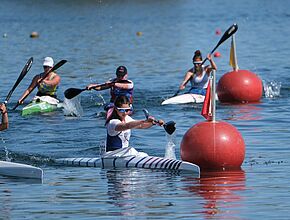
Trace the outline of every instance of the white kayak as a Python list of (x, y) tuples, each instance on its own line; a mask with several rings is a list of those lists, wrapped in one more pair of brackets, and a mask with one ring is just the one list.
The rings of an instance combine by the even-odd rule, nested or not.
[(43, 170), (40, 168), (29, 165), (11, 162), (4, 161), (0, 161), (0, 175), (12, 177), (24, 178), (43, 179)]
[(196, 103), (203, 103), (205, 98), (205, 96), (198, 94), (194, 94), (188, 93), (186, 94), (178, 95), (165, 100), (161, 103), (161, 105), (174, 104), (179, 104)]
[(159, 157), (150, 156), (145, 153), (141, 152), (137, 152), (134, 148), (128, 147), (105, 153), (101, 157), (91, 158), (64, 158), (56, 159), (55, 162), (62, 165), (75, 166), (89, 167), (112, 168), (138, 168), (151, 169), (171, 171), (179, 171), (192, 173), (199, 177), (200, 175), (200, 170), (199, 166), (192, 163), (187, 162), (179, 160)]

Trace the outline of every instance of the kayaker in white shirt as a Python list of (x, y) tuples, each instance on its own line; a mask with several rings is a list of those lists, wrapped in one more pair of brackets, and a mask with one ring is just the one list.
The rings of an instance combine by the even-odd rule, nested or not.
[(109, 118), (107, 119), (105, 124), (107, 129), (106, 151), (111, 151), (125, 147), (129, 147), (129, 142), (131, 134), (131, 129), (144, 129), (149, 128), (156, 124), (160, 126), (164, 124), (164, 120), (159, 120), (157, 124), (152, 116), (145, 120), (135, 120), (131, 117), (129, 115), (132, 110), (131, 106), (130, 101), (127, 96), (120, 96), (116, 98), (113, 111)]

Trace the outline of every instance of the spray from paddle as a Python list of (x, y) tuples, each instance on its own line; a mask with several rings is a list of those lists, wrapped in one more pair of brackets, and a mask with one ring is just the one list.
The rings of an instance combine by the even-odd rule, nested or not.
[[(167, 139), (167, 143), (165, 151), (165, 158), (172, 159), (176, 159), (175, 150), (174, 136), (173, 134), (176, 129), (175, 126), (176, 123), (174, 121), (170, 121), (166, 123), (162, 125), (162, 126), (166, 132)], [(150, 115), (147, 109), (143, 109), (145, 116), (147, 120), (150, 116)], [(159, 120), (154, 120), (155, 123), (159, 123)]]
[(70, 99), (64, 98), (63, 105), (63, 111), (65, 116), (77, 117), (81, 117), (83, 114), (83, 109), (81, 105), (81, 97), (80, 96)]
[(167, 140), (167, 142), (165, 150), (165, 156), (163, 157), (170, 159), (176, 159), (175, 148), (176, 144), (175, 146), (175, 135), (172, 135), (166, 134)]

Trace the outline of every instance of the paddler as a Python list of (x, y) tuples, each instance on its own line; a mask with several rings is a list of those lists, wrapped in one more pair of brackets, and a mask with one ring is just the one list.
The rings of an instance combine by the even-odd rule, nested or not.
[(132, 106), (133, 100), (133, 93), (134, 85), (133, 81), (129, 80), (128, 79), (128, 72), (126, 67), (124, 66), (119, 66), (116, 70), (116, 78), (107, 81), (107, 85), (103, 86), (98, 86), (98, 84), (89, 84), (87, 87), (88, 91), (89, 90), (93, 89), (98, 91), (108, 89), (110, 89), (111, 99), (110, 98), (110, 103), (106, 105), (105, 110), (108, 110), (113, 108), (115, 99), (120, 96), (126, 96), (129, 100), (129, 101)]
[(135, 120), (128, 115), (132, 112), (132, 107), (129, 98), (126, 96), (118, 96), (114, 103), (113, 111), (109, 118), (107, 118), (105, 125), (106, 125), (107, 131), (106, 151), (111, 151), (125, 147), (129, 147), (129, 142), (131, 134), (131, 129), (146, 129), (151, 127), (156, 124), (162, 126), (165, 122), (162, 120), (160, 120), (156, 123), (156, 121), (153, 117), (149, 117), (145, 120)]
[(206, 94), (206, 89), (208, 85), (209, 81), (209, 76), (212, 70), (217, 70), (217, 67), (210, 54), (207, 55), (207, 58), (211, 64), (206, 66), (202, 65), (202, 55), (200, 51), (201, 50), (196, 50), (192, 59), (193, 63), (194, 66), (190, 69), (189, 69), (185, 75), (184, 79), (180, 85), (178, 90), (182, 90), (185, 89), (187, 83), (190, 81), (191, 85), (191, 87), (188, 93), (204, 95)]
[[(33, 88), (37, 85), (38, 89), (36, 96), (49, 96), (55, 98), (57, 98), (57, 90), (61, 80), (60, 76), (55, 72), (51, 72), (42, 80), (46, 72), (47, 73), (53, 67), (54, 63), (53, 59), (50, 57), (45, 57), (44, 59), (43, 66), (44, 72), (37, 75), (33, 78), (31, 83), (27, 89), (18, 101), (19, 104), (23, 104), (23, 98), (27, 96), (26, 95), (30, 93)], [(41, 82), (41, 83), (38, 82), (42, 81)]]
[(2, 103), (0, 105), (0, 109), (2, 116), (2, 118), (0, 126), (0, 131), (2, 131), (8, 128), (9, 125), (8, 120), (8, 115), (6, 107), (6, 105)]

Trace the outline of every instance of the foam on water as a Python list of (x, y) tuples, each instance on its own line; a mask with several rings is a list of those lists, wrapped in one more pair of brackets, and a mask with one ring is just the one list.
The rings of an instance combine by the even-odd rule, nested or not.
[(77, 97), (70, 99), (68, 99), (64, 98), (63, 105), (63, 111), (65, 116), (81, 117), (83, 114), (83, 109), (81, 105), (81, 100), (80, 96), (77, 96)]

